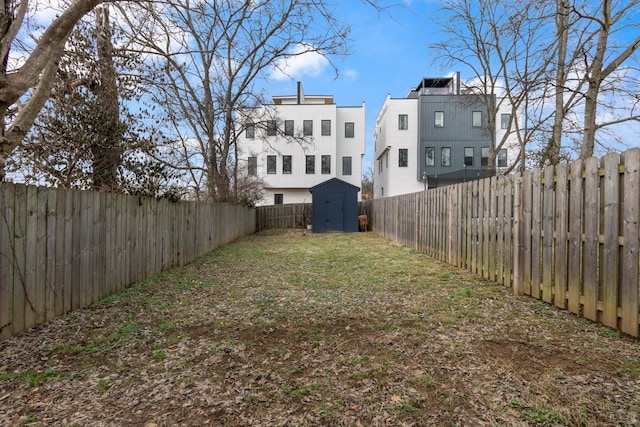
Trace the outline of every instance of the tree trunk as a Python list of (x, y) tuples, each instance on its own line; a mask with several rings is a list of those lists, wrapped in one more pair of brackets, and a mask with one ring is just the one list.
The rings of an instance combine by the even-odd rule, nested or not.
[(101, 111), (100, 123), (96, 123), (97, 136), (96, 134), (91, 148), (93, 157), (93, 189), (103, 191), (114, 191), (118, 188), (117, 179), (117, 169), (121, 162), (122, 127), (119, 115), (119, 103), (116, 72), (113, 62), (113, 48), (110, 29), (109, 12), (107, 6), (96, 9), (96, 34), (98, 58), (98, 83), (95, 92)]
[(569, 14), (569, 8), (570, 6), (566, 0), (558, 0), (556, 14), (556, 29), (558, 40), (558, 46), (557, 63), (555, 81), (555, 111), (551, 137), (546, 155), (547, 164), (557, 165), (560, 161), (560, 156), (562, 137), (563, 124), (565, 115), (564, 104), (564, 96), (566, 81), (566, 60), (568, 40)]

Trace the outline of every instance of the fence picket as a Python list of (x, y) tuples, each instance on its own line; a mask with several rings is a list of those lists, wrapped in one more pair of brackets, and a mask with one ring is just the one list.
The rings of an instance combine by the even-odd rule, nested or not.
[(583, 314), (586, 318), (594, 321), (598, 320), (597, 310), (598, 292), (598, 259), (599, 221), (599, 197), (594, 196), (599, 193), (599, 183), (598, 160), (594, 158), (585, 159), (585, 177), (584, 186), (585, 190), (584, 205), (584, 249), (583, 262)]
[(558, 164), (555, 169), (556, 178), (555, 199), (555, 204), (554, 208), (555, 214), (555, 221), (554, 272), (554, 302), (556, 306), (563, 309), (566, 308), (567, 292), (567, 230), (568, 226), (567, 222), (568, 208), (568, 187), (567, 164)]
[(621, 322), (621, 331), (637, 337), (639, 333), (639, 295), (638, 278), (639, 270), (638, 259), (640, 232), (640, 147), (624, 152), (622, 160), (625, 166), (623, 198), (623, 227), (622, 231), (624, 243), (621, 262), (620, 279), (621, 288), (620, 292), (621, 310), (622, 317)]
[(583, 178), (582, 176), (583, 164), (582, 160), (575, 160), (570, 166), (569, 222), (568, 268), (567, 278), (568, 282), (567, 307), (569, 311), (576, 314), (580, 314), (580, 294), (581, 272), (580, 268), (582, 252), (582, 223), (583, 211), (582, 207), (583, 201)]
[(524, 294), (534, 296), (532, 288), (533, 278), (532, 280), (533, 267), (532, 262), (533, 242), (532, 238), (533, 222), (533, 176), (531, 171), (525, 171), (521, 179), (522, 197), (521, 205), (522, 213), (522, 259), (523, 268), (522, 275), (523, 284), (522, 285)]
[(532, 206), (531, 215), (532, 221), (530, 230), (525, 230), (531, 237), (531, 296), (537, 299), (541, 299), (541, 256), (542, 212), (542, 186), (541, 173), (540, 169), (533, 170), (532, 183)]
[(619, 157), (617, 153), (609, 153), (603, 159), (604, 175), (603, 202), (604, 208), (603, 229), (604, 241), (602, 255), (602, 300), (603, 306), (602, 321), (607, 327), (618, 328), (618, 283), (619, 261), (619, 193), (620, 189), (619, 182)]
[(15, 200), (14, 193), (14, 186), (0, 182), (0, 340), (8, 339), (12, 334), (14, 270), (14, 253), (13, 249), (14, 239), (14, 204)]

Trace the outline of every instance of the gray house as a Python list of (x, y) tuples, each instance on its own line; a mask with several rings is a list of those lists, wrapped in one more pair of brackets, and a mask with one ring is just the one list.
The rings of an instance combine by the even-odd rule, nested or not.
[(462, 93), (460, 86), (460, 78), (458, 74), (449, 77), (425, 78), (403, 98), (387, 97), (376, 120), (375, 140), (374, 197), (384, 197), (420, 191), (427, 187), (431, 188), (493, 175), (505, 169), (518, 157), (517, 140), (511, 129), (511, 108), (504, 100), (495, 119), (496, 127), (494, 136), (498, 142), (506, 135), (508, 143), (497, 153), (496, 170), (488, 170), (489, 149), (488, 110), (477, 95)]

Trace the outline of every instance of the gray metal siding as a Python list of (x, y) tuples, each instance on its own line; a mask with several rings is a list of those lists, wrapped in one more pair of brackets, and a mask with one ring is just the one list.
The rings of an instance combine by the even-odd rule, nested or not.
[[(472, 95), (426, 95), (420, 97), (418, 102), (419, 130), (418, 152), (421, 157), (417, 173), (417, 179), (421, 180), (425, 170), (428, 176), (447, 174), (464, 171), (464, 147), (474, 147), (473, 165), (467, 169), (481, 169), (481, 147), (488, 147), (488, 137), (486, 125), (486, 108), (479, 102), (478, 98)], [(441, 153), (443, 147), (451, 147), (451, 166), (441, 166)], [(435, 147), (435, 165), (427, 167), (425, 163), (426, 147)], [(482, 111), (482, 127), (473, 127), (472, 123), (473, 111)], [(444, 127), (435, 127), (435, 111), (444, 111)]]

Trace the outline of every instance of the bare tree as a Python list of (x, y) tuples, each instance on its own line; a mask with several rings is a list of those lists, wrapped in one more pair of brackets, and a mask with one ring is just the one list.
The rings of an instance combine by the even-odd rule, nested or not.
[[(521, 0), (517, 1), (491, 0), (449, 0), (443, 10), (450, 19), (441, 20), (444, 31), (453, 37), (433, 46), (445, 56), (441, 59), (446, 65), (463, 64), (474, 72), (479, 87), (478, 92), (487, 94), (486, 106), (491, 111), (491, 97), (502, 90), (505, 100), (524, 113), (526, 124), (517, 133), (522, 149), (533, 141), (539, 142), (542, 148), (534, 153), (538, 164), (555, 164), (566, 158), (563, 147), (579, 151), (582, 158), (593, 156), (597, 131), (625, 122), (638, 122), (637, 103), (638, 65), (634, 55), (640, 45), (640, 38), (637, 34), (637, 22), (633, 20), (640, 8), (640, 1), (569, 2), (565, 0)], [(566, 145), (575, 140), (574, 147)], [(488, 123), (490, 133), (493, 124)], [(495, 148), (501, 144), (496, 140)]]
[[(524, 148), (534, 138), (535, 132), (548, 119), (537, 102), (540, 97), (540, 78), (546, 71), (547, 57), (536, 51), (536, 41), (544, 22), (545, 9), (540, 2), (485, 0), (447, 0), (441, 11), (449, 18), (438, 21), (444, 33), (448, 35), (445, 40), (432, 44), (431, 48), (438, 52), (437, 58), (444, 66), (455, 66), (464, 65), (472, 74), (471, 80), (464, 84), (464, 92), (475, 95), (477, 99), (487, 110), (486, 123), (489, 150), (488, 169), (494, 169), (497, 154), (509, 139), (516, 135), (520, 145), (519, 163), (524, 164)], [(510, 110), (509, 130), (497, 141), (496, 120), (499, 111)], [(525, 124), (524, 129), (518, 119), (524, 111), (526, 115), (538, 117), (538, 122)]]
[(189, 171), (193, 176), (192, 183), (198, 182), (200, 174), (204, 175), (208, 198), (224, 202), (233, 198), (233, 183), (238, 182), (234, 156), (236, 133), (243, 129), (241, 111), (260, 104), (263, 98), (255, 89), (256, 81), (265, 77), (279, 64), (294, 56), (315, 53), (328, 57), (346, 53), (346, 40), (348, 29), (337, 21), (328, 3), (324, 1), (280, 0), (262, 0), (247, 2), (228, 0), (204, 0), (195, 5), (185, 0), (169, 0), (161, 7), (149, 7), (139, 13), (141, 20), (129, 23), (128, 27), (136, 29), (136, 45), (162, 74), (152, 82), (154, 104), (161, 106), (167, 123), (166, 136), (176, 142), (174, 151), (165, 153), (173, 156), (174, 165)]
[[(574, 12), (584, 19), (597, 25), (594, 31), (595, 48), (590, 51), (585, 50), (582, 56), (584, 62), (583, 66), (585, 70), (584, 78), (587, 84), (584, 109), (584, 137), (580, 153), (580, 158), (588, 158), (594, 154), (594, 150), (597, 130), (612, 125), (630, 121), (640, 121), (640, 115), (636, 112), (630, 111), (624, 116), (615, 116), (610, 120), (598, 120), (597, 113), (598, 105), (602, 103), (602, 97), (614, 93), (637, 97), (638, 79), (633, 83), (624, 79), (620, 79), (621, 69), (625, 63), (640, 48), (640, 39), (637, 20), (630, 18), (640, 13), (640, 0), (617, 2), (612, 0), (602, 0), (598, 16), (587, 15), (577, 8)], [(634, 34), (629, 40), (620, 40), (616, 42), (613, 38), (616, 32), (623, 28), (631, 28)], [(608, 87), (602, 87), (608, 79), (613, 80)], [(618, 75), (611, 79), (617, 71)]]
[[(640, 1), (618, 2), (608, 0), (601, 2), (569, 2), (565, 0), (556, 0), (556, 9), (554, 15), (555, 27), (554, 36), (546, 41), (550, 50), (555, 49), (555, 61), (550, 69), (554, 90), (554, 122), (549, 143), (542, 157), (544, 163), (556, 164), (565, 157), (560, 153), (563, 141), (576, 134), (576, 149), (582, 159), (594, 155), (597, 131), (625, 122), (638, 121), (638, 114), (635, 109), (638, 79), (633, 77), (638, 64), (629, 63), (640, 42), (632, 17), (638, 12)], [(606, 113), (598, 116), (599, 108)]]
[(9, 55), (27, 15), (29, 4), (29, 0), (11, 0), (3, 2), (0, 8), (0, 57), (2, 61), (0, 67), (0, 118), (2, 122), (2, 134), (0, 140), (0, 179), (4, 179), (4, 162), (18, 144), (22, 142), (49, 96), (57, 68), (57, 64), (63, 52), (66, 40), (76, 23), (87, 13), (105, 0), (73, 0), (69, 4), (46, 29), (36, 43), (35, 47), (15, 70), (9, 64)]

